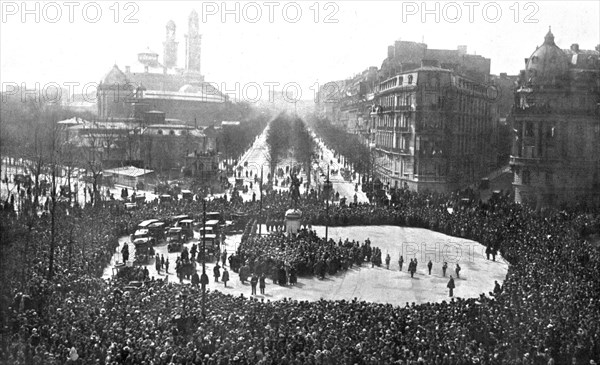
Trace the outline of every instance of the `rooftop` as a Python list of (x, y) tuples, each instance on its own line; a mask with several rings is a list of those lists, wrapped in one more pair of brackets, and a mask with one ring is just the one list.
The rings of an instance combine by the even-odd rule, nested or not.
[(126, 167), (121, 167), (112, 169), (108, 169), (103, 171), (104, 174), (110, 174), (128, 176), (133, 177), (137, 177), (152, 173), (154, 172), (153, 170), (145, 169), (138, 168), (133, 166), (124, 166)]

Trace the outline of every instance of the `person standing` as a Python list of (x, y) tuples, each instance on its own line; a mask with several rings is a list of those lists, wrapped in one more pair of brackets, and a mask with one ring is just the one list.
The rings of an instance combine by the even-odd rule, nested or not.
[(432, 266), (433, 266), (432, 262), (430, 259), (427, 265), (428, 269), (429, 276), (430, 275), (431, 275)]
[[(262, 273), (259, 279), (259, 285), (261, 294), (264, 295), (265, 293), (266, 281), (266, 277), (264, 273)], [(291, 282), (291, 279), (290, 280)]]
[(227, 287), (227, 281), (229, 281), (229, 274), (228, 270), (224, 267), (223, 269), (222, 280), (224, 282), (224, 286)]
[(165, 260), (164, 255), (161, 255), (161, 259), (160, 262), (161, 260), (160, 266), (162, 270), (165, 266)]
[(253, 273), (250, 280), (251, 284), (251, 295), (256, 295), (256, 289), (258, 282), (258, 278), (255, 273)]
[(124, 264), (125, 263), (128, 261), (129, 257), (129, 251), (127, 243), (125, 242), (123, 246), (121, 251), (123, 260)]
[(452, 276), (450, 276), (450, 279), (447, 285), (447, 288), (449, 288), (449, 297), (453, 297), (453, 290), (455, 287), (455, 285), (454, 280)]
[(389, 266), (390, 264), (391, 258), (389, 254), (389, 252), (386, 256), (386, 259), (385, 260), (387, 269), (389, 270)]
[(215, 282), (218, 282), (218, 280), (220, 276), (220, 267), (217, 262), (214, 267), (213, 269), (214, 279), (215, 277)]
[(197, 272), (194, 272), (192, 276), (191, 281), (192, 286), (197, 288), (198, 287), (200, 282), (200, 278)]
[(157, 253), (155, 257), (155, 267), (158, 274), (160, 274), (161, 269), (160, 260), (159, 254)]
[(225, 267), (226, 263), (227, 256), (227, 252), (225, 248), (221, 256), (222, 266)]
[(165, 262), (165, 273), (168, 274), (169, 264), (169, 259), (167, 258)]
[(398, 262), (399, 266), (399, 270), (402, 271), (402, 268), (404, 260), (402, 255), (401, 255)]
[(207, 284), (208, 286), (209, 281), (208, 276), (204, 270), (200, 278), (200, 282), (203, 293), (206, 289)]
[(500, 294), (502, 290), (500, 285), (496, 280), (495, 283), (494, 289), (493, 291), (494, 295), (498, 295)]
[(456, 267), (456, 269), (455, 270), (457, 278), (460, 278), (460, 275), (459, 274), (461, 270), (461, 268), (457, 262)]
[(448, 266), (447, 262), (444, 262), (443, 266), (442, 267), (443, 275), (445, 278), (447, 268)]

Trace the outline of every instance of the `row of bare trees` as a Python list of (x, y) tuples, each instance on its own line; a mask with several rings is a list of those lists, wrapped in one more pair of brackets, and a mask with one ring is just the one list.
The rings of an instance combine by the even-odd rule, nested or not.
[(303, 166), (306, 173), (309, 185), (310, 185), (311, 173), (313, 163), (317, 160), (317, 150), (315, 142), (310, 133), (304, 121), (297, 116), (291, 116), (286, 113), (282, 113), (269, 123), (266, 140), (269, 150), (271, 176), (275, 176), (276, 169), (291, 150), (295, 160)]
[(354, 170), (360, 174), (364, 174), (368, 172), (372, 165), (369, 148), (362, 143), (358, 135), (350, 133), (343, 128), (335, 125), (325, 118), (320, 118), (314, 115), (312, 115), (307, 118), (309, 124), (322, 139), (327, 146), (338, 154), (344, 156), (347, 162), (352, 166)]
[[(87, 168), (92, 173), (93, 199), (99, 195), (98, 179), (101, 173), (101, 166), (97, 161), (93, 147), (90, 154), (84, 154), (71, 142), (64, 126), (57, 123), (73, 115), (59, 104), (45, 103), (35, 100), (23, 100), (3, 95), (0, 119), (0, 152), (2, 156), (0, 168), (4, 173), (4, 183), (6, 188), (2, 197), (5, 207), (14, 200), (15, 194), (19, 200), (18, 216), (28, 221), (29, 233), (38, 217), (41, 197), (48, 192), (46, 202), (50, 218), (50, 224), (47, 238), (49, 246), (47, 275), (50, 279), (54, 273), (54, 258), (57, 238), (56, 225), (56, 209), (59, 197), (58, 192), (61, 186), (65, 186), (69, 201), (71, 204), (71, 177), (78, 168)], [(31, 184), (10, 183), (20, 174), (27, 181), (31, 180)]]

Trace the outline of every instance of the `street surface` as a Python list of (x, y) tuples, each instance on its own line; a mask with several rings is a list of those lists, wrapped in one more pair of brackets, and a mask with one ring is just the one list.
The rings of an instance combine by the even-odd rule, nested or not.
[[(315, 134), (311, 132), (317, 146), (318, 161), (316, 165), (318, 170), (312, 170), (311, 188), (317, 190), (326, 180), (329, 164), (330, 180), (333, 185), (334, 194), (339, 191), (340, 198), (346, 197), (348, 203), (353, 202), (355, 192), (357, 196), (357, 202), (362, 203), (368, 202), (368, 199), (359, 186), (357, 191), (355, 191), (355, 184), (359, 182), (358, 175), (354, 181), (345, 181), (339, 172), (343, 166), (343, 155), (340, 159), (340, 164), (334, 156), (334, 152), (327, 148), (323, 143)], [(263, 171), (263, 178), (265, 182), (270, 171), (269, 158), (269, 150), (266, 138), (268, 131), (268, 126), (257, 138), (250, 149), (241, 157), (235, 170), (237, 175), (238, 167), (242, 168), (242, 177), (246, 186), (250, 187), (252, 181), (252, 189), (249, 188), (247, 193), (240, 193), (244, 201), (250, 201), (254, 192), (256, 195), (256, 199), (260, 199), (260, 189), (258, 185), (254, 183), (256, 175), (260, 182), (261, 170)], [(298, 164), (291, 158), (286, 158), (278, 164), (278, 168), (282, 168), (285, 172), (286, 166), (295, 166)], [(299, 176), (305, 183), (308, 179), (304, 171)], [(300, 193), (304, 194), (306, 190), (305, 186), (300, 186)], [(275, 190), (288, 191), (288, 188), (283, 188), (279, 186)], [(230, 177), (230, 183), (234, 185), (236, 177)], [(321, 154), (323, 157), (322, 161), (320, 158)], [(335, 174), (331, 173), (334, 171), (338, 172)], [(245, 176), (248, 171), (248, 177)]]
[[(320, 299), (335, 300), (351, 300), (355, 298), (365, 301), (398, 305), (403, 305), (407, 302), (414, 303), (438, 302), (449, 299), (446, 285), (451, 274), (455, 279), (455, 297), (477, 297), (482, 293), (487, 293), (493, 290), (496, 279), (501, 285), (507, 273), (508, 265), (500, 256), (496, 256), (496, 261), (486, 260), (484, 247), (476, 242), (457, 238), (424, 229), (388, 226), (329, 227), (329, 237), (336, 240), (350, 238), (363, 242), (368, 237), (371, 241), (371, 245), (382, 249), (383, 266), (371, 268), (371, 264), (364, 264), (333, 276), (327, 275), (324, 280), (314, 277), (299, 277), (296, 286), (280, 286), (267, 279), (266, 294), (255, 296), (260, 299), (279, 300), (286, 298), (315, 301)], [(242, 284), (237, 274), (230, 271), (231, 280), (225, 289), (222, 282), (215, 283), (213, 276), (214, 263), (208, 263), (206, 268), (210, 281), (208, 288), (235, 295), (250, 296), (251, 288), (249, 284)], [(176, 259), (179, 253), (167, 253), (166, 243), (155, 247), (155, 251), (170, 261), (168, 278), (169, 282), (179, 282), (174, 270)], [(129, 242), (129, 237), (122, 237), (118, 252), (114, 255), (110, 266), (105, 269), (104, 278), (110, 278), (115, 263), (121, 260), (120, 248), (125, 241)], [(233, 235), (226, 238), (226, 249), (229, 254), (235, 252), (242, 235)], [(409, 261), (414, 256), (418, 261), (417, 272), (412, 280), (407, 270)], [(153, 263), (148, 266), (150, 277), (165, 279), (165, 273), (157, 274)], [(447, 276), (443, 278), (441, 267), (444, 261), (448, 262)], [(324, 236), (326, 227), (319, 226), (313, 227), (320, 236)], [(404, 257), (403, 271), (399, 272), (398, 259), (401, 253)], [(460, 278), (456, 279), (454, 271), (457, 261), (461, 267)], [(391, 257), (390, 270), (385, 268), (385, 257), (388, 252)], [(432, 275), (427, 274), (427, 264), (430, 258), (433, 264)], [(134, 246), (129, 244), (131, 260), (133, 258)], [(191, 250), (192, 241), (185, 245)], [(201, 263), (196, 268), (201, 274)], [(190, 284), (187, 279), (183, 283)]]

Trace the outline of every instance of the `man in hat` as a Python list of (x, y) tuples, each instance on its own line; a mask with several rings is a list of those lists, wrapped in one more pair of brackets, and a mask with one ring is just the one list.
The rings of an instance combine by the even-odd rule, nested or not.
[(200, 280), (201, 288), (203, 292), (206, 290), (206, 286), (208, 285), (209, 281), (208, 276), (204, 270), (203, 273), (201, 275)]
[(447, 288), (449, 288), (449, 297), (453, 297), (453, 290), (455, 287), (455, 285), (454, 280), (452, 276), (450, 276), (450, 279), (447, 285)]

